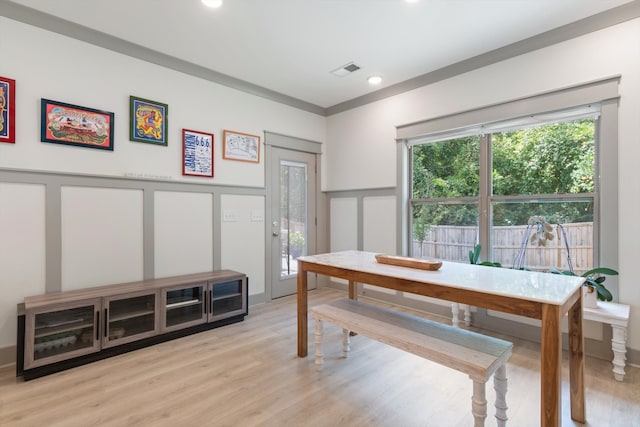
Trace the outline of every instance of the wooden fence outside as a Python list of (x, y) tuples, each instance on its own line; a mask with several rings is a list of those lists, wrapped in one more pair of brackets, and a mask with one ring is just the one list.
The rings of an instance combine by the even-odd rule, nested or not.
[[(435, 258), (445, 260), (461, 262), (469, 262), (468, 252), (473, 249), (478, 240), (478, 227), (452, 226), (433, 226), (423, 242), (413, 240), (413, 253), (416, 258)], [(535, 271), (546, 271), (552, 268), (563, 270), (568, 270), (567, 255), (563, 233), (556, 232), (558, 227), (554, 226), (554, 239), (547, 242), (546, 246), (528, 243), (524, 266)], [(566, 234), (572, 262), (575, 273), (580, 274), (592, 268), (593, 262), (593, 223), (576, 223), (574, 224), (563, 224)], [(492, 261), (501, 263), (505, 267), (512, 267), (520, 249), (527, 226), (507, 226), (503, 227), (494, 227), (492, 238), (493, 250)]]

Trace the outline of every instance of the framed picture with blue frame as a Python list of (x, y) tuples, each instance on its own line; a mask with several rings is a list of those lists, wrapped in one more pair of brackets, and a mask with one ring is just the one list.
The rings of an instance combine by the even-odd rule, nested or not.
[(129, 139), (132, 141), (141, 142), (164, 146), (168, 146), (168, 105), (166, 104), (146, 99), (130, 96), (130, 122)]

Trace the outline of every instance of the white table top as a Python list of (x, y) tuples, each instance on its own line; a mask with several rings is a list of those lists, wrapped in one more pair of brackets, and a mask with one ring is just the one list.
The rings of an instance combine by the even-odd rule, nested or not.
[(337, 267), (360, 272), (371, 273), (419, 282), (475, 291), (556, 305), (563, 305), (583, 282), (583, 278), (556, 274), (522, 271), (505, 268), (499, 268), (444, 261), (442, 266), (437, 272), (378, 263), (375, 259), (376, 253), (356, 251), (345, 251), (300, 257), (299, 260), (315, 264)]

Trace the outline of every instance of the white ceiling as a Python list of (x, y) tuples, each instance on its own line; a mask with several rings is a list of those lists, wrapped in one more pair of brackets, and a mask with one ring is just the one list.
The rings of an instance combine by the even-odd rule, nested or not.
[[(221, 9), (207, 9), (197, 0), (0, 0), (0, 4), (16, 3), (203, 67), (248, 83), (324, 108), (332, 107), (485, 53), (577, 21), (630, 2), (630, 0), (421, 0), (413, 5), (401, 0), (225, 0)], [(353, 61), (362, 68), (346, 77), (335, 77), (330, 71)], [(382, 85), (373, 88), (367, 82), (367, 76), (378, 74), (384, 78)]]

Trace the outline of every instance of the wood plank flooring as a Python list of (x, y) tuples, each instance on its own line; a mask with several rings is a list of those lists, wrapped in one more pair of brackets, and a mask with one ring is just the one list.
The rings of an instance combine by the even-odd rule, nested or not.
[[(361, 336), (353, 337), (350, 359), (341, 358), (341, 331), (328, 323), (325, 328), (325, 364), (320, 372), (314, 365), (312, 334), (309, 339), (311, 356), (301, 359), (296, 356), (296, 297), (286, 297), (250, 308), (250, 314), (244, 322), (186, 337), (27, 382), (15, 377), (14, 367), (0, 368), (0, 426), (22, 427), (153, 426), (189, 427), (198, 426), (311, 426), (467, 427), (472, 425), (471, 405), (472, 381), (465, 375)], [(588, 358), (586, 364), (586, 396), (588, 427), (640, 427), (640, 368), (628, 367), (624, 383), (613, 380), (610, 362)], [(518, 427), (539, 426), (539, 344), (502, 336), (514, 343), (514, 352), (507, 366), (509, 389), (507, 393), (509, 425)], [(570, 420), (567, 359), (565, 354), (562, 409), (564, 426), (580, 425)], [(310, 306), (345, 296), (340, 291), (321, 289), (309, 293)], [(496, 426), (493, 414), (494, 389), (487, 387), (489, 410), (486, 426)]]

